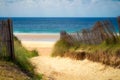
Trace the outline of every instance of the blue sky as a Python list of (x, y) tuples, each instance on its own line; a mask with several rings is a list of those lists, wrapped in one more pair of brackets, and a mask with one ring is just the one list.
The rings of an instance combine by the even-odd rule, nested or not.
[(120, 16), (120, 0), (0, 0), (0, 17), (115, 17)]

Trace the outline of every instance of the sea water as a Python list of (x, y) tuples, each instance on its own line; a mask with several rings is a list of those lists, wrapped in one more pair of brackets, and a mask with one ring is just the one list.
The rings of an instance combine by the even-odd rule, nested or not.
[[(90, 18), (84, 17), (86, 18), (82, 17), (68, 17), (70, 18), (62, 17), (52, 17), (54, 18), (50, 17), (13, 17), (11, 18), (13, 21), (13, 29), (14, 33), (60, 33), (60, 31), (66, 31), (70, 33), (77, 32), (77, 31), (81, 31), (83, 29), (92, 28), (97, 21), (99, 21), (110, 20), (115, 27), (118, 27), (117, 20), (117, 18), (110, 17), (105, 18), (99, 17), (101, 18), (96, 17), (92, 18), (91, 16)], [(7, 18), (0, 18), (0, 20), (5, 19)]]

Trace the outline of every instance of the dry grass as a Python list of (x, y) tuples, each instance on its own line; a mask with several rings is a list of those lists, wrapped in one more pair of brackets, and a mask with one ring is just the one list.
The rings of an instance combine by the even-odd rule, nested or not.
[(86, 53), (84, 52), (72, 52), (68, 53), (65, 53), (64, 57), (65, 55), (65, 57), (69, 57), (73, 59), (80, 60), (84, 60), (86, 57)]
[(30, 77), (29, 77), (24, 73), (20, 70), (20, 68), (13, 63), (12, 62), (0, 61), (0, 80), (30, 80)]
[(53, 52), (55, 54), (53, 55), (60, 56), (61, 56), (62, 53), (62, 56), (67, 57), (69, 57), (73, 59), (82, 60), (86, 58), (92, 61), (96, 62), (100, 62), (104, 64), (119, 68), (120, 68), (120, 36), (117, 41), (114, 41), (114, 39), (108, 39), (106, 40), (100, 44), (96, 45), (80, 44), (79, 48), (78, 45), (71, 46), (67, 43), (64, 40), (64, 43), (61, 43), (59, 40), (56, 44)]

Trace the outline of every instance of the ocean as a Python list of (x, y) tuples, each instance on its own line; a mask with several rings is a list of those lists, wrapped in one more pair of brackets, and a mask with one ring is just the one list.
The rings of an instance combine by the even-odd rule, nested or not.
[[(63, 18), (65, 17), (59, 18), (55, 17), (53, 18), (49, 17), (51, 18), (44, 17), (46, 18), (42, 17), (43, 18), (39, 17), (12, 17), (13, 23), (13, 29), (14, 33), (60, 33), (60, 31), (66, 31), (70, 33), (76, 32), (77, 31), (81, 31), (83, 29), (89, 28), (93, 27), (93, 26), (97, 21), (110, 20), (113, 24), (114, 26), (118, 27), (117, 20), (117, 18), (110, 18), (112, 17), (106, 18), (86, 18), (88, 17), (84, 18), (85, 17), (78, 18), (80, 17), (76, 18), (73, 17), (69, 18)], [(3, 19), (7, 19), (5, 18), (0, 18), (0, 20)]]

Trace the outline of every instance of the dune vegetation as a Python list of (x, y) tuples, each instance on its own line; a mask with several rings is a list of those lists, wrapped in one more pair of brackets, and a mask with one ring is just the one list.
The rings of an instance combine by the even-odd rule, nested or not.
[(119, 40), (115, 42), (113, 40), (109, 39), (108, 39), (104, 41), (100, 44), (96, 45), (90, 44), (92, 45), (84, 44), (80, 44), (79, 46), (77, 45), (71, 46), (68, 42), (61, 40), (57, 41), (57, 42), (54, 47), (52, 55), (53, 56), (69, 57), (73, 59), (82, 60), (87, 58), (88, 59), (96, 62), (100, 62), (107, 65), (113, 66), (119, 68), (120, 68), (120, 47), (119, 43), (120, 45), (120, 40)]
[(42, 78), (41, 74), (36, 74), (34, 71), (34, 66), (30, 63), (29, 59), (33, 57), (38, 56), (38, 52), (36, 50), (30, 51), (26, 50), (21, 44), (20, 40), (17, 39), (17, 37), (14, 37), (14, 41), (15, 53), (15, 57), (16, 61), (15, 62), (21, 69), (23, 71), (29, 76), (30, 76), (32, 80), (40, 80)]
[(120, 27), (119, 27), (116, 27), (112, 25), (111, 21), (97, 21), (94, 26), (90, 29), (84, 29), (80, 32), (76, 32), (72, 34), (65, 32), (66, 31), (61, 32), (61, 37), (59, 41), (57, 41), (53, 50), (52, 56), (71, 57), (70, 58), (81, 60), (86, 59), (88, 59), (97, 62), (101, 62), (101, 63), (115, 67), (120, 68), (120, 33), (117, 32), (116, 29), (117, 28), (119, 32), (120, 31)]
[[(15, 80), (40, 80), (42, 79), (42, 75), (40, 74), (35, 73), (34, 70), (34, 66), (31, 64), (29, 59), (33, 57), (38, 56), (38, 52), (36, 50), (30, 51), (26, 50), (21, 44), (20, 40), (17, 39), (17, 37), (14, 37), (14, 45), (15, 59), (13, 60), (10, 59), (9, 56), (3, 57), (1, 56), (0, 63), (0, 80), (12, 80), (10, 79)], [(5, 51), (6, 53), (6, 47), (5, 50), (3, 46), (2, 50), (3, 50), (1, 54), (2, 55), (4, 55)]]
[(21, 70), (17, 65), (10, 61), (8, 62), (9, 61), (5, 61), (1, 60), (0, 63), (0, 80), (30, 80), (31, 78), (21, 71)]

